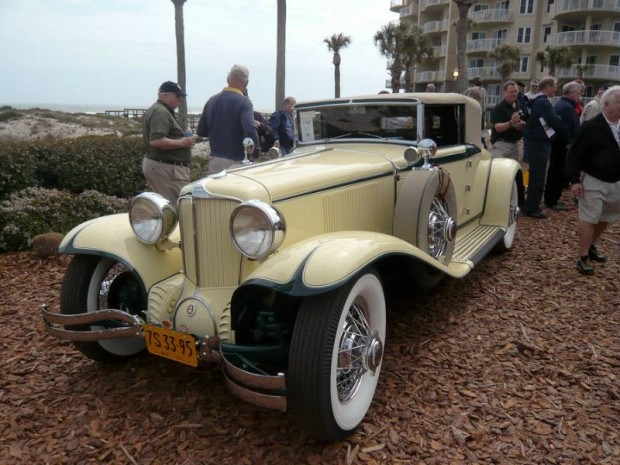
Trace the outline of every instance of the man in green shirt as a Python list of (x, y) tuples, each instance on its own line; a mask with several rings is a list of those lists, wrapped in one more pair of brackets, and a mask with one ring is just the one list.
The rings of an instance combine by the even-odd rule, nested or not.
[(175, 109), (179, 107), (182, 98), (186, 95), (177, 83), (166, 81), (160, 87), (158, 93), (158, 99), (145, 113), (143, 125), (143, 135), (145, 146), (145, 157), (143, 161), (143, 173), (149, 185), (153, 191), (167, 198), (175, 205), (181, 188), (190, 182), (190, 173), (191, 149), (195, 144), (194, 137), (186, 137), (175, 116)]

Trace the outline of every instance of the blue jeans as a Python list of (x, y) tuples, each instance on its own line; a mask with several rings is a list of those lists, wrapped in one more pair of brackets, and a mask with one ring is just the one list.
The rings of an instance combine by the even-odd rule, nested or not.
[(551, 153), (552, 145), (550, 140), (544, 140), (524, 139), (524, 157), (529, 161), (529, 182), (527, 190), (527, 195), (523, 210), (525, 214), (530, 214), (539, 210), (543, 194), (548, 164)]

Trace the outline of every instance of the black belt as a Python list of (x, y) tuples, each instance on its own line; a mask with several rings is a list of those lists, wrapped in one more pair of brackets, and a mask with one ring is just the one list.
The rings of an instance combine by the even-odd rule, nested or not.
[(188, 163), (177, 162), (164, 160), (159, 159), (155, 159), (149, 158), (151, 160), (162, 163), (177, 166), (188, 167), (191, 165)]
[(499, 138), (491, 142), (494, 143), (500, 141), (508, 143), (515, 144), (519, 141), (517, 139), (516, 141), (510, 140), (505, 139)]

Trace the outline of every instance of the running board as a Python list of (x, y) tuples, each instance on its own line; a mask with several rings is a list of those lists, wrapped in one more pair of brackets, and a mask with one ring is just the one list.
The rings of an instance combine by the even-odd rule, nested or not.
[(477, 265), (496, 245), (502, 239), (505, 234), (505, 230), (496, 226), (489, 226), (477, 225), (457, 235), (456, 242), (451, 261), (469, 264), (473, 266)]

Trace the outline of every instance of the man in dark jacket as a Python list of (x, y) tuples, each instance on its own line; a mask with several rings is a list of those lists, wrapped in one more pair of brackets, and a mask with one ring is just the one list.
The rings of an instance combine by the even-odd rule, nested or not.
[(523, 210), (524, 214), (535, 219), (542, 219), (547, 218), (540, 209), (540, 203), (542, 199), (548, 162), (551, 154), (552, 140), (561, 122), (560, 118), (554, 111), (550, 99), (555, 93), (557, 80), (553, 77), (545, 77), (539, 81), (539, 91), (530, 102), (531, 112), (524, 129), (524, 159), (529, 165), (529, 179), (527, 196)]
[(254, 123), (253, 105), (245, 94), (249, 78), (249, 72), (246, 67), (239, 65), (234, 65), (229, 72), (227, 79), (228, 86), (219, 93), (211, 97), (205, 105), (197, 127), (198, 135), (209, 138), (211, 153), (209, 161), (207, 174), (213, 174), (226, 169), (237, 162), (241, 162), (245, 156), (243, 139), (249, 137), (254, 141), (254, 145), (258, 146), (258, 138)]
[(283, 108), (273, 113), (270, 119), (270, 124), (273, 130), (275, 140), (273, 146), (280, 149), (283, 155), (287, 155), (294, 149), (295, 141), (295, 137), (293, 115), (293, 108), (296, 103), (295, 97), (287, 97), (283, 103)]
[(566, 173), (571, 185), (571, 191), (579, 200), (579, 258), (577, 262), (577, 268), (580, 273), (587, 275), (595, 274), (591, 260), (602, 262), (607, 258), (597, 250), (595, 244), (610, 222), (620, 220), (620, 86), (613, 86), (603, 93), (601, 99), (602, 113), (583, 123), (569, 151), (567, 158)]
[(574, 81), (564, 84), (562, 91), (562, 96), (553, 109), (562, 120), (552, 144), (552, 149), (545, 187), (544, 194), (544, 202), (546, 206), (554, 210), (567, 210), (567, 207), (559, 200), (566, 182), (565, 174), (566, 154), (579, 128), (579, 119), (576, 112), (576, 106), (580, 96), (580, 84)]

